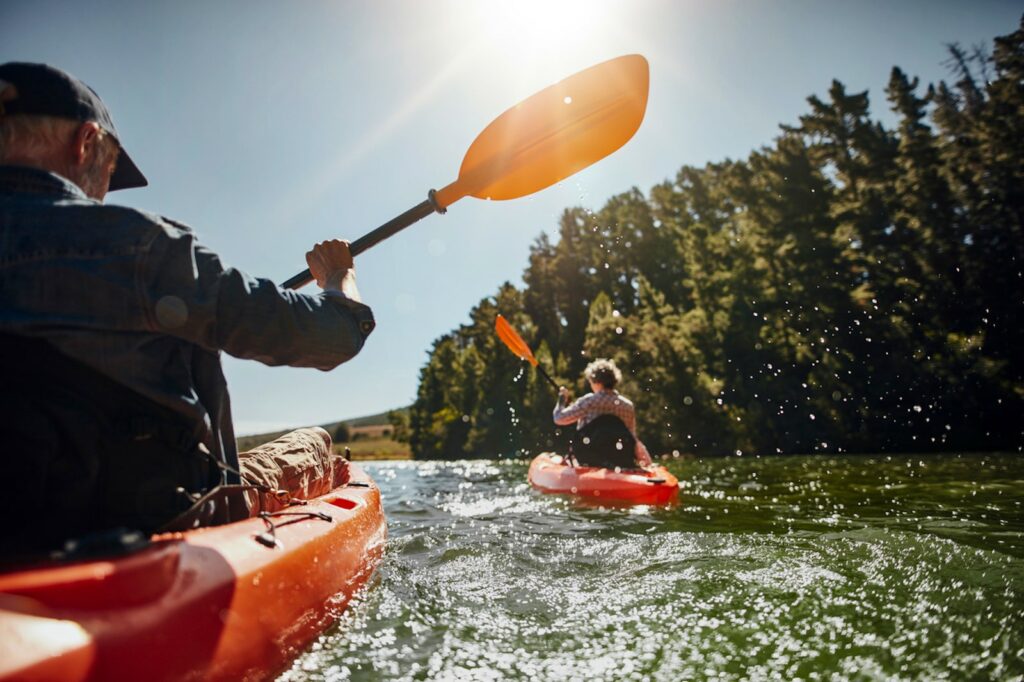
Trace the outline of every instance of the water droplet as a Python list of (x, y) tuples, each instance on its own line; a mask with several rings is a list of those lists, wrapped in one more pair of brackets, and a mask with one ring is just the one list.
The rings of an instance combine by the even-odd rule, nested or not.
[(174, 329), (182, 326), (187, 322), (189, 315), (188, 308), (186, 304), (181, 298), (171, 295), (161, 297), (155, 307), (155, 313), (158, 323), (166, 329)]

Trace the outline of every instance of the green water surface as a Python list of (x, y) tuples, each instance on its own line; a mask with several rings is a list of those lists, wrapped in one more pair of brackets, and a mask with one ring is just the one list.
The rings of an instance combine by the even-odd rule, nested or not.
[(678, 460), (668, 465), (684, 484), (676, 506), (596, 508), (565, 497), (539, 494), (526, 484), (527, 462), (484, 461), (380, 463), (365, 466), (382, 487), (390, 532), (386, 556), (377, 575), (332, 628), (282, 676), (282, 680), (834, 680), (1024, 679), (1024, 456), (1013, 455), (793, 457)]

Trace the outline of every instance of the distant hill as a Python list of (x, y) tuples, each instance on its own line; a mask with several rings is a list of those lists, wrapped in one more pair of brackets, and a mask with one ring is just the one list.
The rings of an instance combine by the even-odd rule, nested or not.
[[(377, 414), (352, 419), (342, 420), (329, 424), (321, 425), (330, 432), (333, 426), (335, 428), (342, 423), (346, 423), (351, 427), (378, 426), (385, 425), (389, 425), (388, 416), (390, 411)], [(404, 407), (393, 411), (403, 413), (408, 413), (409, 407)]]
[[(354, 436), (361, 433), (369, 437), (378, 438), (389, 434), (391, 425), (388, 419), (389, 412), (380, 413), (351, 419), (347, 419), (319, 425), (333, 435), (341, 424), (347, 424), (353, 432)], [(277, 438), (294, 429), (287, 429), (267, 433), (237, 437), (238, 450), (242, 452), (253, 448), (260, 444), (268, 442)], [(393, 410), (402, 413), (408, 413), (409, 407), (404, 407)]]

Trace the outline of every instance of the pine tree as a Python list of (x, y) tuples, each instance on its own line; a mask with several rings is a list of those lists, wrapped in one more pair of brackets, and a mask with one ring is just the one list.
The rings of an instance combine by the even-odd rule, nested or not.
[(1024, 442), (1019, 416), (1024, 405), (1024, 328), (1019, 319), (1024, 298), (1024, 25), (996, 42), (992, 57), (952, 46), (950, 63), (957, 81), (925, 87), (895, 67), (885, 93), (898, 121), (893, 131), (871, 120), (868, 93), (851, 93), (834, 80), (826, 98), (810, 97), (808, 114), (746, 159), (682, 168), (673, 180), (655, 186), (646, 197), (636, 188), (612, 197), (596, 212), (574, 207), (561, 214), (555, 241), (542, 234), (532, 246), (522, 291), (507, 283), (470, 311), (470, 322), (435, 342), (409, 416), (410, 441), (417, 456), (453, 457), (527, 454), (564, 447), (565, 436), (551, 424), (552, 388), (497, 341), (492, 328), (497, 312), (509, 319), (559, 383), (582, 388), (580, 373), (590, 359), (610, 356), (624, 371), (621, 390), (636, 403), (639, 435), (654, 453), (681, 451), (703, 454), (1021, 448)]

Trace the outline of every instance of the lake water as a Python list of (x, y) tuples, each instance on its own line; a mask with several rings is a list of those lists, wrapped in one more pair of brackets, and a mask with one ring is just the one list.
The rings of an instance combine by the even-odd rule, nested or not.
[(527, 462), (483, 461), (382, 463), (365, 465), (383, 489), (390, 536), (386, 556), (375, 579), (330, 630), (281, 677), (285, 680), (616, 680), (1021, 679), (1024, 674), (1024, 456), (1012, 455), (735, 458), (672, 462), (669, 466), (683, 483), (678, 504), (668, 507), (602, 508), (536, 492), (526, 484)]

